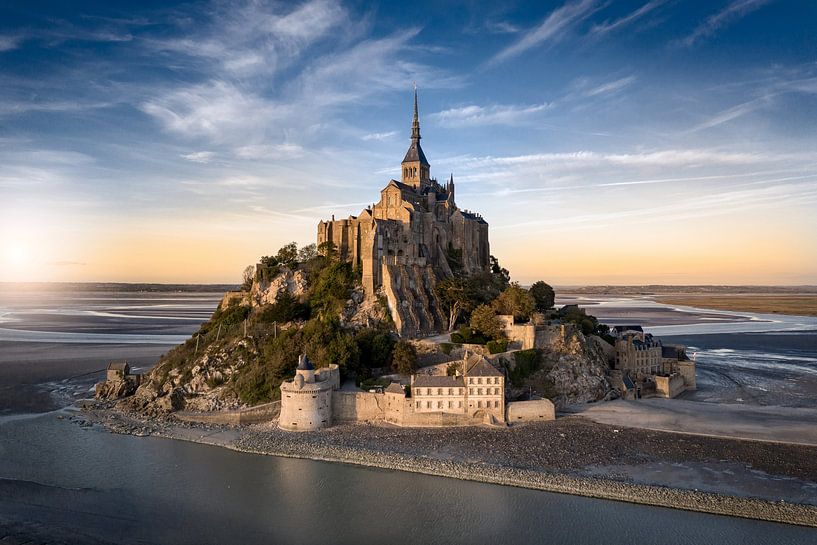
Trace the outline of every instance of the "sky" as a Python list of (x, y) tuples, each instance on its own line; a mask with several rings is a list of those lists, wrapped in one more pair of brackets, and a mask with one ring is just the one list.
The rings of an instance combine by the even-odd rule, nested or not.
[(817, 284), (817, 2), (790, 0), (572, 0), (553, 2), (275, 2), (251, 1), (156, 2), (8, 1), (0, 3), (0, 281), (239, 282), (243, 268), (292, 240), (304, 245), (315, 241), (318, 220), (358, 214), (399, 171), (409, 143), (413, 84), (418, 86), (423, 148), (438, 180), (454, 177), (459, 207), (480, 212), (490, 225), (491, 251), (520, 283), (545, 280), (552, 284)]

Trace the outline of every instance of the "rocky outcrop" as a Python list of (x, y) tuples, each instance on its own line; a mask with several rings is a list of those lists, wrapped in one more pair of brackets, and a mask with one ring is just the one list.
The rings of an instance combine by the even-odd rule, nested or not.
[(257, 275), (250, 291), (250, 299), (253, 305), (258, 306), (266, 304), (274, 304), (277, 300), (279, 295), (286, 291), (291, 295), (297, 298), (301, 298), (306, 295), (308, 288), (308, 279), (305, 271), (297, 268), (293, 270), (285, 266), (281, 266), (279, 272), (272, 279), (268, 280), (263, 279), (260, 275)]
[(95, 399), (110, 401), (118, 400), (134, 394), (137, 390), (139, 385), (139, 375), (127, 375), (123, 378), (118, 380), (106, 380), (95, 385)]
[(121, 402), (123, 407), (146, 414), (162, 414), (183, 409), (191, 411), (210, 411), (242, 408), (243, 406), (233, 390), (226, 386), (230, 379), (247, 362), (248, 358), (258, 356), (251, 339), (241, 339), (230, 340), (225, 344), (208, 346), (192, 363), (189, 369), (168, 368), (160, 363), (144, 376), (141, 385), (133, 392), (133, 396)]
[[(550, 398), (558, 408), (573, 404), (609, 399), (614, 391), (607, 375), (609, 369), (607, 357), (601, 344), (604, 340), (592, 337), (587, 337), (571, 325), (566, 325), (563, 334), (548, 336), (548, 343), (539, 344), (543, 336), (536, 335), (541, 358), (539, 369), (526, 378), (523, 385), (517, 388), (510, 388), (509, 400), (519, 396), (525, 396), (532, 390), (536, 393)], [(515, 362), (513, 352), (492, 356), (492, 360), (501, 360), (509, 369), (513, 369)]]

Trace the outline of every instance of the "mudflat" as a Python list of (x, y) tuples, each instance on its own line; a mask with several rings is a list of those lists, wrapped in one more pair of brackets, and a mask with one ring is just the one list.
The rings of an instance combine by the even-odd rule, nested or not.
[(743, 312), (753, 312), (769, 314), (780, 314), (806, 316), (817, 316), (817, 294), (786, 295), (772, 294), (696, 295), (684, 295), (662, 296), (657, 298), (656, 302), (672, 305), (677, 305), (710, 309)]

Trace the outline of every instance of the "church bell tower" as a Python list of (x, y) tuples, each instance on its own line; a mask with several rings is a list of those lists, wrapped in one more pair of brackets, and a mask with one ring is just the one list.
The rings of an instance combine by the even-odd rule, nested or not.
[(401, 181), (406, 184), (414, 187), (420, 189), (430, 184), (430, 166), (424, 154), (420, 144), (420, 138), (421, 140), (418, 110), (418, 102), (417, 89), (415, 84), (414, 93), (414, 107), (410, 146), (402, 163), (402, 170)]

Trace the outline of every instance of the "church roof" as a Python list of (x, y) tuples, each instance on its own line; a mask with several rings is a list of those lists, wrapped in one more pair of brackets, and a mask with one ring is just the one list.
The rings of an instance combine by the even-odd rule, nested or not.
[(429, 163), (425, 156), (419, 141), (419, 139), (413, 139), (402, 163), (415, 162), (419, 161), (423, 165), (429, 166)]

